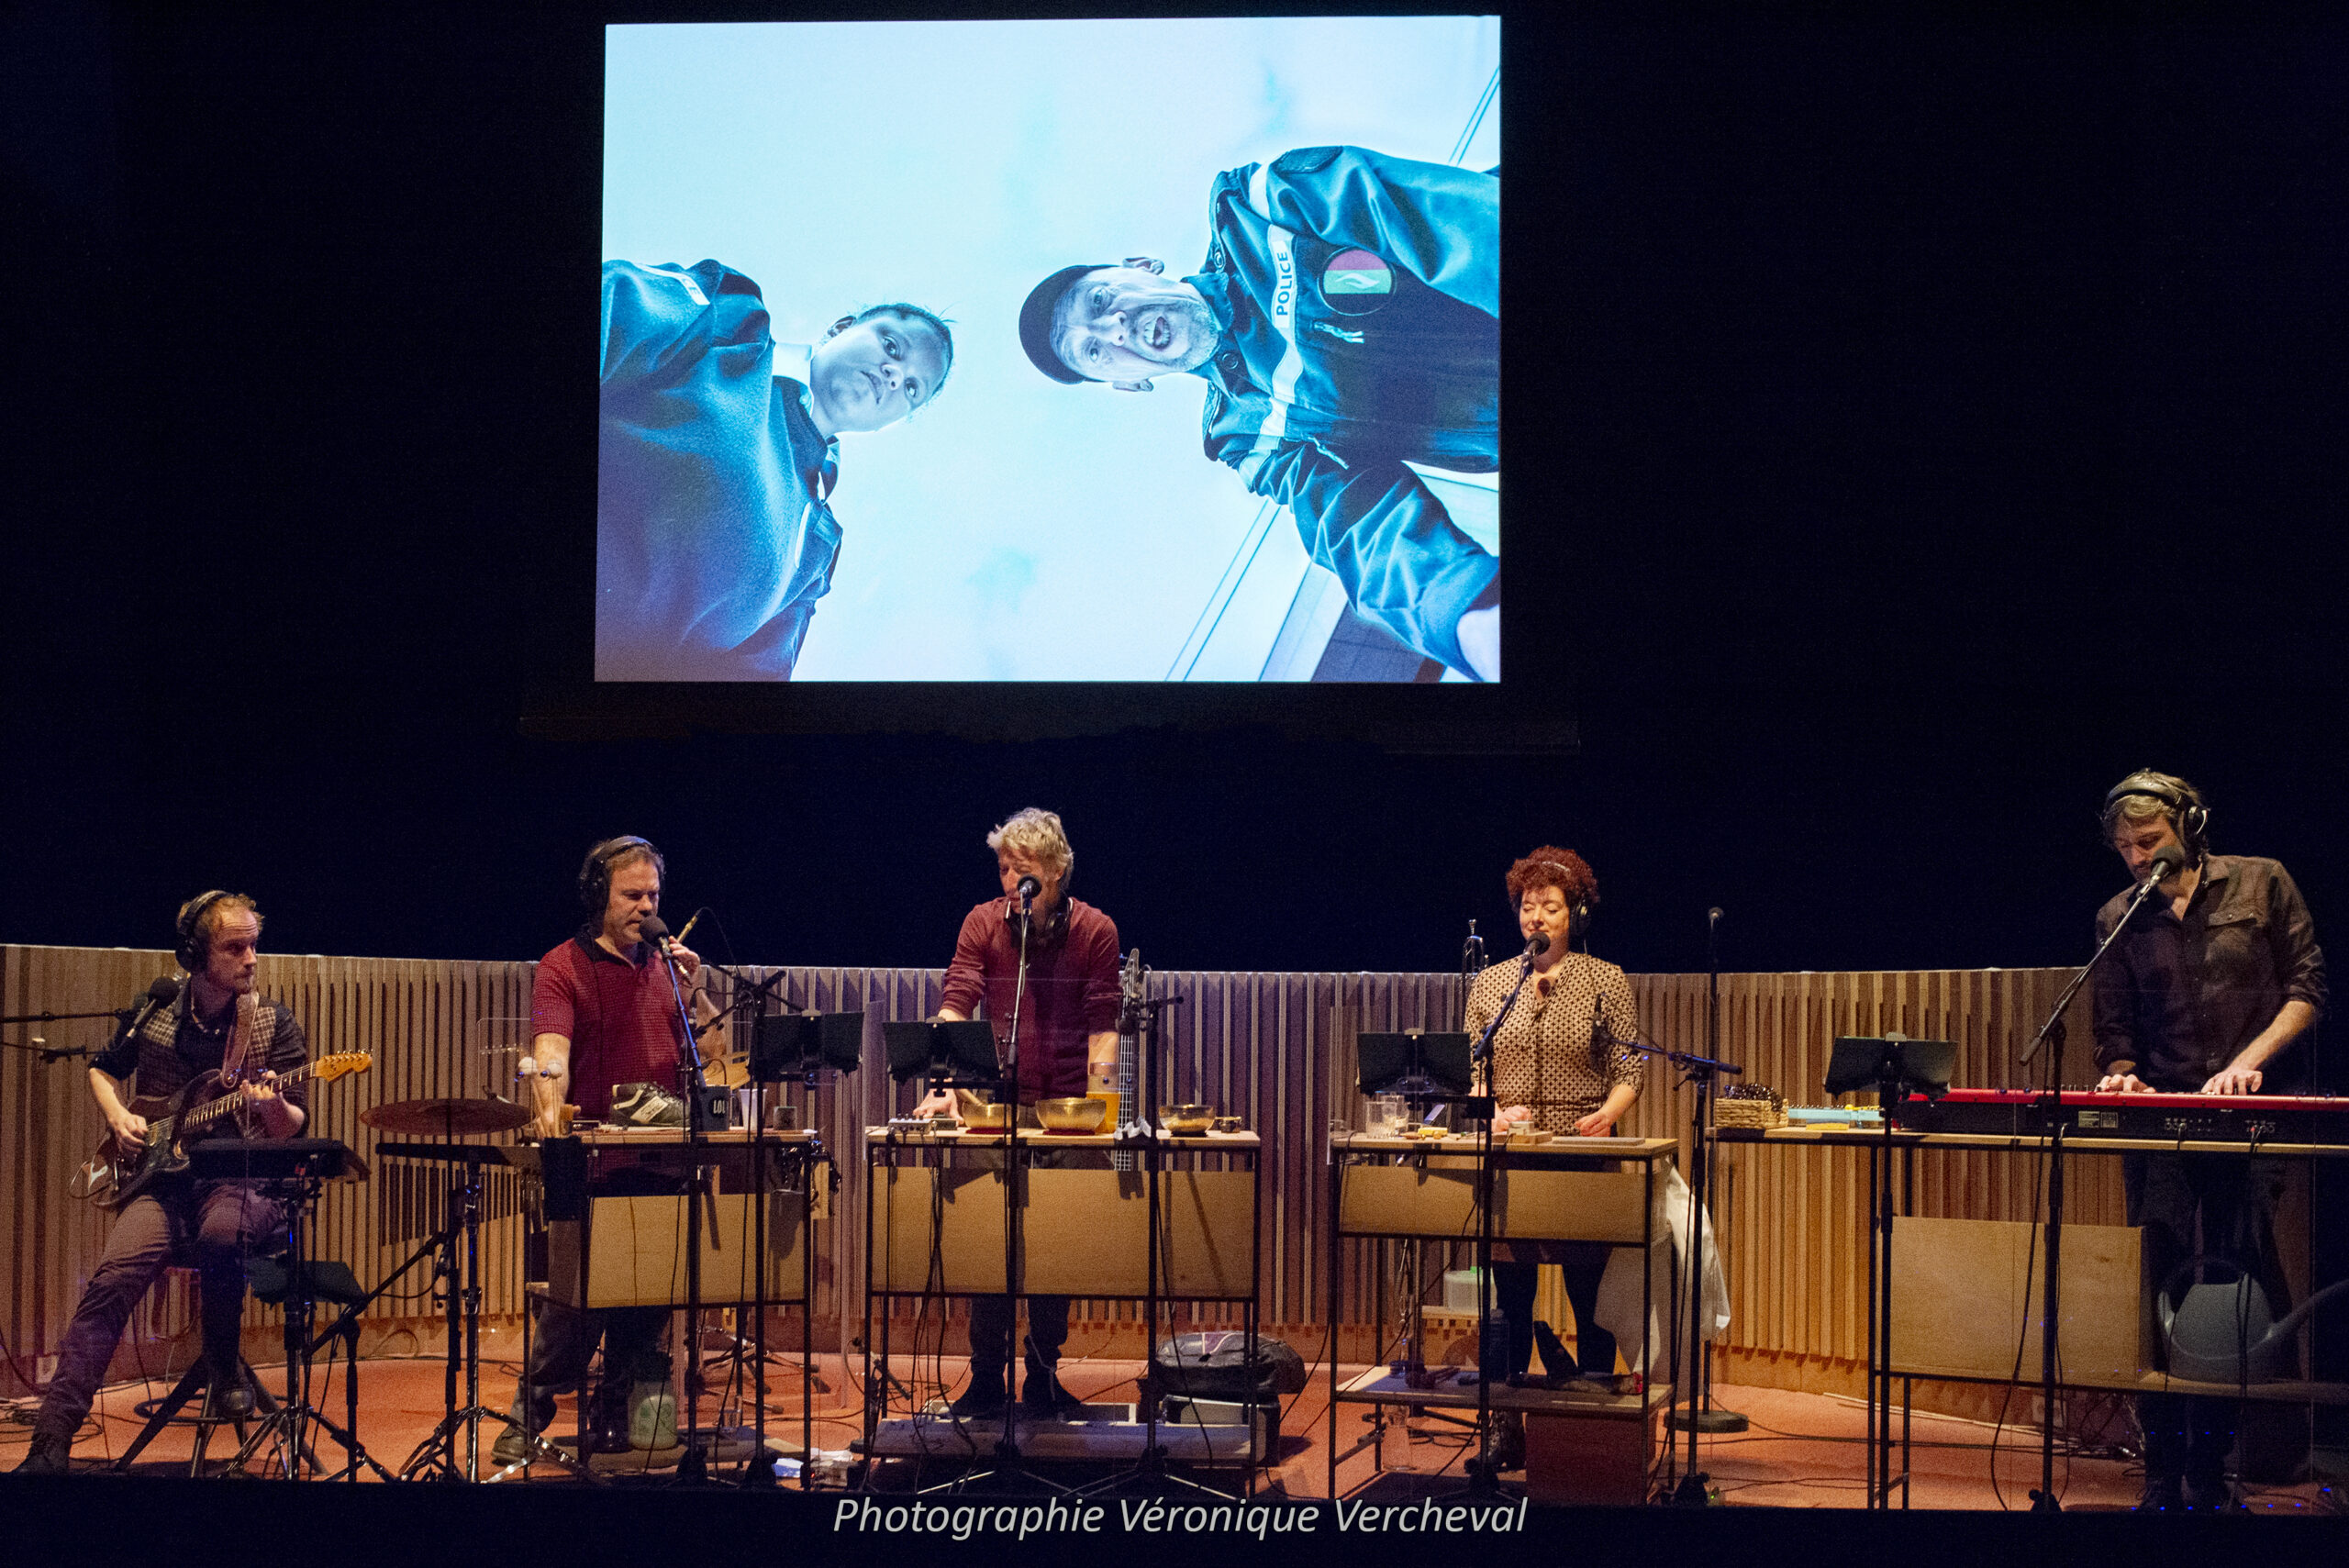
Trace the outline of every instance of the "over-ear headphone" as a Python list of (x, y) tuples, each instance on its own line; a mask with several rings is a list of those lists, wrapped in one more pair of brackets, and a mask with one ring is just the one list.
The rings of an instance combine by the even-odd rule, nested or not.
[(2122, 799), (2135, 795), (2163, 802), (2188, 849), (2199, 852), (2202, 850), (2210, 814), (2198, 790), (2185, 780), (2142, 769), (2121, 781), (2106, 795), (2099, 814), (2099, 828), (2109, 838), (2115, 806)]
[(664, 861), (658, 849), (648, 840), (631, 834), (600, 840), (588, 851), (578, 875), (578, 890), (583, 907), (591, 919), (600, 921), (608, 904), (612, 870), (616, 862), (638, 852), (650, 856), (658, 871), (664, 873)]
[(234, 895), (227, 889), (213, 889), (201, 894), (182, 906), (176, 920), (175, 960), (189, 975), (200, 973), (208, 961), (209, 938), (203, 931), (203, 916), (215, 905)]
[(1573, 906), (1570, 917), (1569, 951), (1586, 953), (1588, 950), (1589, 929), (1601, 899), (1595, 887)]

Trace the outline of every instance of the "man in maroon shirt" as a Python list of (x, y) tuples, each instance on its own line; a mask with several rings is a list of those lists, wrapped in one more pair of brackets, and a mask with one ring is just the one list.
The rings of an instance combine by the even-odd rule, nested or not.
[[(1030, 806), (1016, 814), (986, 836), (996, 857), (1003, 896), (979, 904), (965, 917), (947, 974), (940, 1018), (967, 1019), (983, 1001), (995, 1028), (999, 1059), (1008, 1072), (1013, 1013), (1018, 995), (1018, 1103), (1085, 1095), (1090, 1062), (1111, 1065), (1116, 1059), (1119, 940), (1115, 923), (1099, 909), (1064, 895), (1074, 858), (1058, 815)], [(1000, 1412), (1008, 1395), (1006, 1379), (1017, 1303), (1009, 1296), (977, 1296), (971, 1300), (971, 1382), (953, 1411), (964, 1419)], [(1021, 1400), (1032, 1413), (1052, 1414), (1073, 1403), (1056, 1382), (1056, 1363), (1067, 1334), (1069, 1298), (1056, 1295), (1028, 1297), (1030, 1324)], [(1028, 903), (1025, 984), (1019, 979), (1023, 881), (1033, 884)], [(922, 1114), (951, 1107), (940, 1095), (919, 1106)]]
[[(539, 1137), (557, 1135), (560, 1108), (568, 1103), (591, 1118), (607, 1117), (616, 1086), (637, 1082), (677, 1088), (682, 1029), (667, 966), (642, 933), (643, 922), (658, 913), (664, 862), (656, 848), (641, 838), (624, 836), (601, 841), (590, 849), (579, 873), (579, 892), (587, 919), (578, 933), (542, 957), (533, 981), (531, 1048)], [(579, 1311), (541, 1297), (529, 1366), (514, 1411), (535, 1433), (553, 1418), (555, 1389), (582, 1382), (600, 1340), (604, 1347), (603, 1373), (590, 1406), (589, 1440), (599, 1450), (627, 1449), (626, 1404), (631, 1382), (665, 1380), (669, 1369), (657, 1343), (670, 1314), (664, 1306)], [(675, 1191), (674, 1181), (651, 1172), (625, 1170), (605, 1175), (589, 1190), (594, 1194)], [(519, 1462), (529, 1447), (518, 1427), (507, 1429), (493, 1452), (500, 1465)], [(673, 940), (669, 950), (688, 979), (700, 969), (698, 956)]]

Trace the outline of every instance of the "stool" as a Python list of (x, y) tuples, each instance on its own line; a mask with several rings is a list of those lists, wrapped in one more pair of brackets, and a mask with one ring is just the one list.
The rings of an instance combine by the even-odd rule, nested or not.
[[(153, 1414), (113, 1467), (118, 1472), (128, 1473), (140, 1452), (175, 1418), (180, 1408), (201, 1393), (203, 1401), (196, 1421), (195, 1440), (188, 1473), (192, 1477), (201, 1476), (206, 1449), (213, 1430), (225, 1422), (232, 1425), (241, 1443), (244, 1434), (244, 1419), (214, 1415), (209, 1388), (209, 1369), (201, 1356), (155, 1407)], [(277, 1410), (277, 1401), (264, 1389), (249, 1363), (239, 1355), (237, 1375), (253, 1394), (256, 1412), (264, 1416)]]

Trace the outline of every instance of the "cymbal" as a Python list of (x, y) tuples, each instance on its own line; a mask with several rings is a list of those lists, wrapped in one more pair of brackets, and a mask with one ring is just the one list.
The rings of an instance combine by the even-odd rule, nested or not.
[(480, 1098), (424, 1098), (387, 1104), (362, 1111), (360, 1120), (379, 1130), (408, 1136), (477, 1135), (507, 1130), (523, 1126), (531, 1119), (529, 1112), (507, 1101)]

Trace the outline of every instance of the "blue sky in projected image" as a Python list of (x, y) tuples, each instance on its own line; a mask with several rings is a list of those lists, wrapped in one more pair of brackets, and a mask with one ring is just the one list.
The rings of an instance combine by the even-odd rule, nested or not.
[[(1344, 141), (1433, 161), (1448, 161), (1499, 60), (1497, 18), (1427, 18), (638, 26), (607, 28), (603, 256), (648, 262), (725, 261), (760, 282), (779, 339), (811, 342), (833, 318), (870, 304), (904, 298), (954, 321), (958, 359), (936, 405), (891, 430), (845, 437), (834, 507), (845, 534), (830, 592), (816, 611), (796, 680), (1161, 680), (1259, 508), (1236, 474), (1202, 455), (1200, 378), (1178, 375), (1144, 396), (1050, 384), (1023, 357), (1013, 325), (1021, 299), (1042, 274), (1070, 262), (1158, 255), (1173, 276), (1197, 271), (1207, 248), (1206, 193), (1215, 173), (1299, 147)], [(1460, 161), (1486, 168), (1500, 161), (1497, 106)]]

